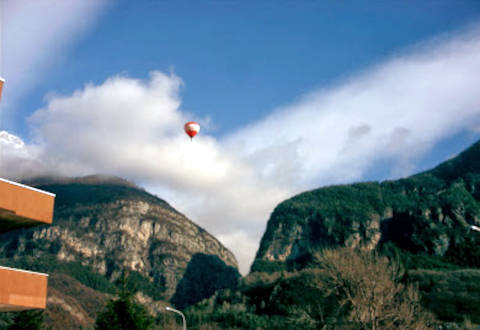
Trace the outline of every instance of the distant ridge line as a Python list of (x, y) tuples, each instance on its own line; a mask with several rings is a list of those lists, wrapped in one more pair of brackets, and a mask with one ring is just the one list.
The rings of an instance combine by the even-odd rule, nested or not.
[(23, 183), (34, 187), (39, 186), (51, 185), (58, 184), (81, 184), (90, 185), (94, 184), (107, 185), (113, 185), (124, 186), (143, 190), (145, 190), (134, 183), (125, 179), (116, 176), (96, 174), (94, 175), (89, 175), (81, 177), (54, 176), (42, 176), (28, 179), (23, 181)]

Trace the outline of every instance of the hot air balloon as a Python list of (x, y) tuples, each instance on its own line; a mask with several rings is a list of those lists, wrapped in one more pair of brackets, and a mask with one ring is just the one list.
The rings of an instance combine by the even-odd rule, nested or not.
[(185, 133), (192, 139), (200, 130), (200, 126), (198, 123), (191, 121), (189, 122), (187, 122), (184, 126)]
[(0, 78), (0, 100), (1, 100), (3, 85), (5, 81), (5, 79), (1, 77)]

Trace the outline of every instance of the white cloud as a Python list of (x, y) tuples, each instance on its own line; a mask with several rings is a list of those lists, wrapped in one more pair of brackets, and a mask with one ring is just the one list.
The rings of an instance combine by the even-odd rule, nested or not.
[(454, 39), (440, 41), (394, 59), (329, 89), (312, 92), (297, 102), (274, 111), (265, 119), (238, 130), (221, 141), (202, 133), (191, 143), (182, 130), (183, 123), (189, 119), (181, 110), (179, 92), (182, 82), (177, 76), (154, 72), (147, 82), (120, 76), (110, 78), (100, 86), (88, 85), (71, 95), (51, 97), (44, 108), (37, 111), (30, 119), (35, 144), (25, 147), (32, 159), (40, 160), (45, 169), (68, 175), (79, 175), (99, 172), (119, 175), (143, 184), (220, 239), (239, 257), (242, 273), (247, 271), (270, 213), (277, 203), (297, 192), (327, 184), (361, 180), (364, 173), (379, 160), (387, 158), (401, 165), (390, 169), (394, 175), (410, 174), (414, 169), (415, 160), (439, 141), (464, 129), (478, 127), (480, 111), (480, 86), (477, 81), (480, 74), (480, 32), (476, 28)]
[(0, 131), (0, 172), (2, 177), (7, 176), (11, 179), (18, 180), (22, 178), (29, 177), (38, 173), (37, 169), (42, 169), (43, 165), (39, 159), (35, 147), (30, 146), (26, 146), (24, 142), (18, 137), (11, 134), (5, 131)]
[[(282, 177), (285, 171), (298, 179), (297, 183), (306, 188), (321, 184), (347, 182), (360, 179), (372, 162), (381, 158), (394, 158), (406, 165), (432, 147), (438, 140), (454, 134), (479, 122), (480, 106), (478, 77), (480, 73), (480, 28), (475, 28), (460, 37), (431, 44), (410, 54), (405, 54), (386, 63), (354, 77), (336, 87), (311, 93), (295, 104), (279, 109), (263, 120), (234, 133), (226, 141), (230, 148), (246, 150), (243, 158), (266, 153), (270, 155), (268, 160), (259, 160), (260, 168), (279, 168), (279, 176), (275, 170), (269, 174), (275, 177)], [(287, 167), (292, 164), (296, 160), (297, 166)]]
[(248, 273), (250, 264), (254, 259), (259, 246), (259, 244), (261, 237), (261, 231), (252, 232), (252, 230), (244, 231), (246, 230), (238, 229), (240, 230), (232, 231), (227, 234), (222, 234), (217, 237), (221, 242), (227, 242), (229, 247), (233, 251), (235, 251), (235, 255), (241, 267), (240, 268), (243, 274)]
[[(89, 85), (69, 96), (51, 98), (46, 107), (35, 112), (30, 119), (35, 144), (43, 151), (39, 156), (43, 161), (44, 167), (62, 175), (82, 175), (99, 172), (119, 175), (143, 183), (153, 191), (161, 191), (160, 196), (214, 234), (232, 238), (232, 230), (247, 228), (257, 236), (248, 243), (250, 247), (257, 244), (264, 226), (265, 217), (259, 222), (258, 214), (268, 214), (272, 206), (287, 196), (287, 192), (263, 180), (247, 162), (240, 159), (236, 153), (223, 147), (221, 143), (208, 136), (201, 135), (190, 141), (183, 131), (183, 125), (188, 119), (179, 109), (179, 89), (182, 83), (178, 77), (153, 71), (150, 81), (145, 82), (120, 76), (111, 78), (99, 86)], [(251, 257), (253, 252), (248, 249), (247, 254)]]
[(0, 54), (0, 75), (6, 78), (7, 82), (4, 91), (2, 111), (9, 110), (6, 117), (4, 113), (4, 119), (10, 119), (13, 114), (14, 106), (18, 99), (32, 88), (41, 84), (43, 80), (48, 79), (48, 69), (54, 65), (61, 65), (65, 51), (90, 29), (111, 0), (39, 0), (35, 1), (25, 0), (2, 0), (2, 42)]

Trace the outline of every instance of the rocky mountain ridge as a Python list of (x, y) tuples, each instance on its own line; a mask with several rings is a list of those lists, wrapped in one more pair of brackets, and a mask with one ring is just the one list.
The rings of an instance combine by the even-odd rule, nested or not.
[(477, 142), (458, 156), (441, 164), (432, 170), (399, 180), (379, 182), (368, 182), (326, 187), (302, 193), (279, 204), (270, 217), (252, 268), (253, 271), (282, 269), (289, 264), (298, 267), (309, 262), (314, 252), (326, 247), (347, 246), (370, 250), (381, 246), (389, 242), (412, 253), (434, 255), (447, 258), (454, 262), (470, 266), (480, 265), (480, 256), (471, 255), (476, 251), (474, 240), (469, 232), (470, 225), (480, 225), (480, 142)]
[(142, 294), (158, 300), (169, 300), (175, 293), (178, 285), (192, 257), (198, 254), (215, 256), (219, 258), (226, 268), (237, 271), (237, 262), (233, 254), (208, 232), (192, 222), (161, 199), (121, 179), (101, 176), (93, 176), (73, 179), (63, 178), (59, 179), (45, 178), (33, 180), (27, 183), (56, 194), (54, 220), (52, 225), (14, 231), (2, 235), (0, 242), (0, 256), (14, 261), (32, 257), (40, 263), (44, 260), (67, 263), (76, 263), (88, 267), (95, 273), (105, 277), (112, 282), (124, 273), (135, 277), (151, 289)]

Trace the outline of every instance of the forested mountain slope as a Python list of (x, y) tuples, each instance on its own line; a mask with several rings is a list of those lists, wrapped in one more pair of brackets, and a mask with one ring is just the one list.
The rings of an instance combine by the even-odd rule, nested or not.
[(480, 142), (477, 142), (458, 156), (441, 164), (432, 170), (403, 179), (392, 181), (360, 183), (326, 187), (302, 193), (277, 205), (268, 222), (267, 228), (262, 238), (252, 270), (261, 270), (289, 265), (299, 268), (310, 259), (313, 253), (325, 247), (335, 247), (339, 246), (358, 247), (371, 250), (390, 242), (403, 249), (412, 253), (440, 256), (456, 264), (467, 266), (480, 266), (480, 251), (476, 232), (469, 232), (470, 225), (480, 225)]
[[(33, 180), (27, 183), (56, 194), (53, 224), (8, 232), (0, 236), (0, 264), (39, 271), (52, 274), (49, 289), (49, 308), (63, 309), (65, 315), (78, 316), (68, 321), (80, 325), (91, 324), (98, 310), (93, 309), (81, 317), (71, 311), (80, 309), (79, 295), (59, 296), (59, 292), (68, 295), (59, 285), (72, 278), (101, 295), (115, 294), (117, 281), (121, 277), (125, 277), (131, 289), (151, 307), (155, 306), (154, 301), (168, 301), (175, 296), (175, 302), (180, 305), (193, 303), (214, 292), (197, 291), (197, 295), (185, 297), (177, 292), (185, 292), (187, 282), (190, 288), (209, 286), (212, 290), (235, 284), (239, 277), (236, 258), (214, 237), (173, 208), (168, 203), (127, 181), (117, 178), (97, 176), (80, 178), (42, 178)], [(182, 281), (187, 270), (190, 278), (199, 266), (198, 260), (203, 260), (201, 267), (215, 266), (218, 271), (223, 271), (230, 282), (224, 283), (222, 278), (207, 278)]]

